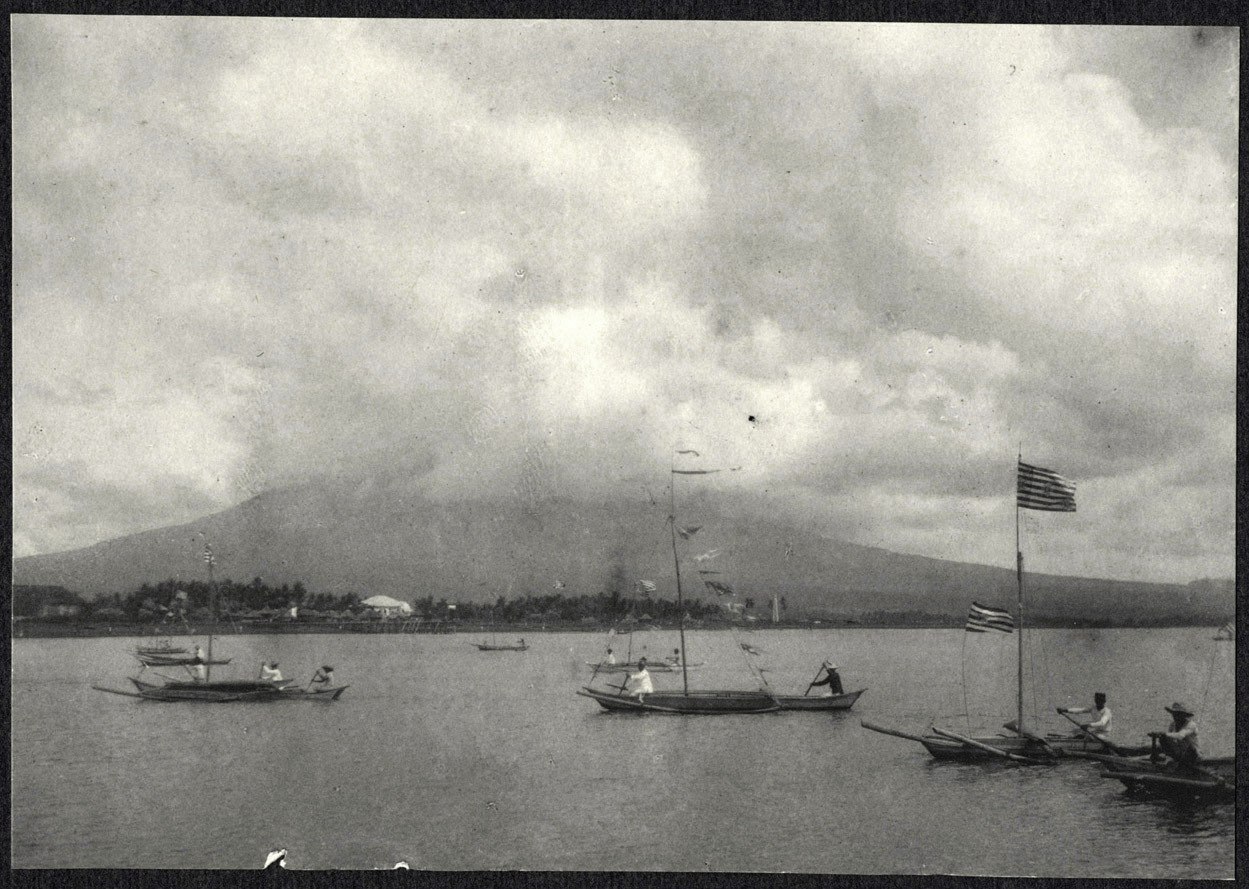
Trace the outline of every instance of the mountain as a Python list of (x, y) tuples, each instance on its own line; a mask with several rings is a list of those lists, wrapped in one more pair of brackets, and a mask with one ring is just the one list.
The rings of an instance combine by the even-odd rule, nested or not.
[[(560, 581), (563, 595), (594, 594), (615, 586), (625, 596), (641, 578), (656, 583), (659, 597), (674, 598), (671, 546), (664, 503), (631, 502), (590, 504), (567, 499), (510, 497), (444, 504), (430, 501), (415, 485), (368, 480), (323, 480), (266, 493), (225, 511), (187, 524), (134, 534), (78, 550), (15, 559), (14, 584), (61, 586), (90, 595), (127, 591), (168, 578), (206, 578), (202, 547), (209, 541), (217, 557), (217, 578), (246, 581), (258, 576), (271, 585), (301, 581), (312, 592), (383, 594), (410, 601), (426, 596), (478, 602), (552, 592)], [(703, 528), (685, 543), (682, 578), (686, 594), (715, 599), (700, 581), (721, 580), (762, 606), (772, 594), (784, 596), (792, 613), (859, 613), (908, 610), (960, 615), (972, 599), (1013, 608), (1016, 580), (1011, 569), (907, 555), (838, 541), (775, 518), (750, 517), (749, 504), (729, 500), (716, 504), (695, 499), (682, 507), (682, 515), (696, 516)], [(1199, 582), (1187, 586), (1028, 574), (1029, 611), (1035, 618), (1172, 619), (1221, 623), (1234, 612), (1230, 584)], [(693, 556), (715, 550), (721, 554), (700, 563)]]

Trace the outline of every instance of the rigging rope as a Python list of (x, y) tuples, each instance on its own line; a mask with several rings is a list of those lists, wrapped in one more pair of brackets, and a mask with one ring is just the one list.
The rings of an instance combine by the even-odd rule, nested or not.
[(968, 633), (963, 631), (962, 656), (961, 662), (962, 674), (963, 714), (965, 721), (966, 730), (970, 734), (971, 730), (970, 723), (970, 716), (967, 695), (966, 670), (966, 646)]

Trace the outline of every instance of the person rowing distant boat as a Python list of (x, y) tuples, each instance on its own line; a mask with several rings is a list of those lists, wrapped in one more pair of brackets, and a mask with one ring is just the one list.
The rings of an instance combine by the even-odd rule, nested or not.
[(275, 682), (280, 682), (284, 680), (279, 669), (279, 664), (276, 662), (262, 664), (259, 677), (260, 679)]
[(680, 666), (680, 652), (679, 648), (674, 648), (672, 654), (665, 659), (668, 664), (672, 666)]
[(841, 678), (838, 671), (838, 667), (825, 661), (822, 666), (825, 674), (822, 679), (812, 682), (810, 687), (828, 686), (828, 691), (824, 693), (824, 697), (831, 697), (845, 693)]
[(607, 648), (605, 656), (602, 663), (605, 665), (615, 665), (617, 662), (613, 651), (610, 647)]
[(1081, 728), (1073, 735), (1078, 736), (1088, 733), (1095, 735), (1099, 739), (1108, 741), (1112, 725), (1112, 713), (1107, 704), (1107, 696), (1100, 691), (1094, 694), (1094, 702), (1092, 707), (1065, 708), (1061, 707), (1056, 708), (1057, 712), (1062, 715), (1090, 714), (1093, 718), (1089, 722), (1077, 723)]
[(333, 667), (328, 665), (324, 665), (317, 670), (311, 680), (311, 685), (327, 685), (331, 684), (333, 677)]

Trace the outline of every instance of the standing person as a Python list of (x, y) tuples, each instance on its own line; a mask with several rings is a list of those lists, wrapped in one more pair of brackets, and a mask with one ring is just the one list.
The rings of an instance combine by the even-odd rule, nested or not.
[(1192, 710), (1180, 702), (1174, 702), (1172, 706), (1163, 708), (1173, 717), (1169, 731), (1149, 733), (1151, 738), (1157, 738), (1163, 753), (1175, 761), (1177, 767), (1188, 768), (1196, 768), (1200, 758), (1198, 744), (1198, 731)]
[[(1107, 696), (1100, 691), (1094, 694), (1094, 702), (1092, 707), (1067, 708), (1057, 707), (1057, 712), (1064, 715), (1089, 714), (1093, 717), (1090, 721), (1080, 724), (1084, 730), (1093, 734), (1102, 740), (1108, 740), (1112, 725), (1112, 713), (1107, 704)], [(1075, 736), (1081, 736), (1084, 732), (1077, 732)]]
[(826, 674), (820, 679), (812, 683), (812, 687), (819, 686), (828, 686), (828, 691), (823, 695), (829, 697), (844, 694), (844, 690), (837, 666), (825, 661), (822, 666)]
[(647, 659), (643, 657), (638, 660), (638, 670), (634, 673), (630, 674), (625, 684), (626, 694), (639, 698), (644, 694), (652, 693), (654, 689), (651, 677), (647, 667)]

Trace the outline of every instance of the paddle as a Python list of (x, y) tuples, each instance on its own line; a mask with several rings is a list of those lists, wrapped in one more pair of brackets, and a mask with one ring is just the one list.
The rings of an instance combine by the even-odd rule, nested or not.
[(1063, 709), (1058, 709), (1057, 712), (1078, 728), (1084, 734), (1099, 742), (1107, 749), (1118, 756), (1126, 755), (1122, 749), (1088, 729), (1072, 717)]
[(1041, 745), (1049, 755), (1057, 757), (1063, 754), (1051, 746), (1046, 739), (1034, 733), (1021, 729), (1016, 720), (1011, 720), (1003, 725), (1003, 727), (1029, 740)]
[(936, 734), (962, 743), (967, 746), (978, 748), (993, 755), (1026, 764), (1051, 764), (1051, 760), (1042, 760), (1023, 756), (998, 749), (984, 743), (933, 726), (932, 731)]
[(824, 661), (819, 669), (818, 668), (815, 676), (804, 692), (804, 697), (808, 696), (810, 691), (815, 685), (816, 682), (819, 678), (821, 670), (822, 672), (827, 666), (829, 662)]

